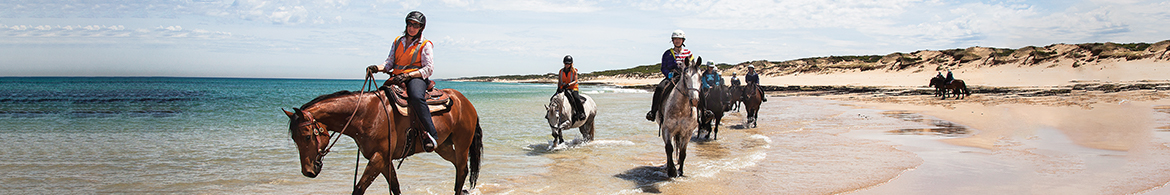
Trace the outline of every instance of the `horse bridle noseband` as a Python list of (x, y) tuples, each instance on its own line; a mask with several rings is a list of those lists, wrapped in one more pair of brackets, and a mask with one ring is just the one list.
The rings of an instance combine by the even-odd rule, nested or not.
[[(312, 116), (311, 112), (303, 111), (302, 112), (305, 117), (306, 121), (298, 125), (301, 127), (309, 126), (307, 127), (313, 132), (312, 137), (309, 137), (315, 147), (319, 147), (319, 141), (317, 138), (318, 136), (325, 135), (329, 138), (334, 137), (328, 133), (326, 129), (322, 128), (315, 118)], [(313, 163), (320, 164), (324, 156), (330, 152), (330, 147), (326, 147), (328, 148), (322, 149), (318, 148), (316, 161)]]

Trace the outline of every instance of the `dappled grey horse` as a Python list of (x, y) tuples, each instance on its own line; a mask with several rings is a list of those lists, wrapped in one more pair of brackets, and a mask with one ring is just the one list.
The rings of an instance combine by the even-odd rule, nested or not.
[(586, 120), (572, 120), (572, 110), (568, 100), (563, 93), (558, 93), (550, 98), (550, 102), (546, 107), (546, 113), (545, 117), (552, 129), (552, 135), (554, 139), (553, 143), (548, 146), (551, 149), (564, 142), (562, 131), (571, 128), (579, 128), (584, 141), (591, 141), (594, 137), (594, 121), (596, 114), (596, 104), (592, 98), (584, 94), (580, 94), (585, 101), (582, 105)]
[[(681, 73), (680, 77), (672, 90), (668, 91), (661, 106), (662, 110), (656, 120), (659, 125), (661, 135), (665, 145), (665, 150), (667, 157), (665, 168), (669, 177), (683, 176), (683, 166), (686, 156), (686, 147), (698, 126), (698, 119), (699, 113), (697, 106), (699, 100), (700, 72), (698, 64), (702, 62), (701, 58), (694, 62), (686, 61), (682, 67)], [(673, 160), (677, 151), (678, 162), (677, 173)], [(668, 80), (664, 82), (672, 82)]]

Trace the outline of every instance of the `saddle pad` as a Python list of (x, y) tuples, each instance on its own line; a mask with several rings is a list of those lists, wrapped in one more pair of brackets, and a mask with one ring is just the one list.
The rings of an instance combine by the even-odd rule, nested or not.
[[(448, 110), (453, 103), (450, 99), (449, 95), (441, 90), (429, 90), (426, 95), (427, 97), (425, 101), (432, 113)], [(406, 100), (408, 97), (405, 90), (399, 85), (391, 85), (387, 91), (395, 96), (393, 104), (401, 114), (406, 115), (408, 114), (408, 103)]]

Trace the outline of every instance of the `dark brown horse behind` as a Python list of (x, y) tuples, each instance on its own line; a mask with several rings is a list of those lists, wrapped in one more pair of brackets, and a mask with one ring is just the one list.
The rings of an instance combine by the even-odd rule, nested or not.
[(964, 95), (968, 96), (971, 94), (970, 90), (966, 86), (964, 80), (955, 79), (949, 84), (945, 84), (945, 78), (936, 77), (932, 77), (929, 84), (930, 87), (936, 87), (936, 93), (940, 93), (943, 99), (947, 99), (947, 92), (950, 91), (954, 96), (955, 94), (955, 99), (961, 99), (965, 97)]
[(750, 84), (745, 86), (743, 92), (747, 98), (743, 100), (747, 113), (747, 121), (742, 125), (746, 128), (752, 128), (756, 127), (756, 120), (758, 116), (758, 112), (761, 104), (762, 104), (762, 97), (764, 94), (760, 93), (758, 84)]
[(704, 135), (704, 139), (712, 139), (712, 134), (717, 141), (718, 128), (721, 124), (721, 119), (726, 111), (726, 102), (727, 94), (724, 86), (715, 86), (706, 90), (706, 93), (701, 94), (699, 110), (701, 111), (698, 130), (699, 130), (699, 135)]
[(742, 96), (744, 86), (728, 86), (727, 89), (727, 102), (729, 103), (725, 108), (726, 111), (730, 111), (734, 110), (738, 112), (739, 106), (742, 102), (743, 96)]
[[(322, 165), (321, 159), (329, 152), (331, 136), (329, 132), (337, 132), (351, 137), (359, 147), (361, 153), (369, 161), (361, 178), (354, 188), (353, 194), (362, 194), (375, 178), (381, 175), (386, 179), (393, 194), (401, 193), (392, 160), (406, 157), (416, 153), (424, 152), (420, 141), (422, 133), (408, 133), (407, 129), (412, 127), (411, 117), (403, 115), (388, 102), (387, 97), (382, 91), (360, 93), (344, 91), (320, 96), (292, 112), (284, 111), (289, 118), (289, 128), (291, 137), (299, 150), (302, 174), (308, 177), (316, 177), (320, 172)], [(470, 188), (474, 188), (478, 176), (482, 153), (482, 131), (479, 126), (477, 113), (471, 102), (458, 91), (451, 89), (442, 89), (451, 96), (452, 104), (449, 110), (437, 112), (432, 115), (435, 127), (438, 133), (436, 141), (440, 143), (435, 150), (442, 158), (453, 163), (456, 172), (454, 189), (456, 194), (464, 193), (462, 188), (470, 170)]]

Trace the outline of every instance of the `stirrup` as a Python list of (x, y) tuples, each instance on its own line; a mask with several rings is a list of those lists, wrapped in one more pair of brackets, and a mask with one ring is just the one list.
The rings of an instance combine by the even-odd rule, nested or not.
[(429, 152), (433, 152), (435, 149), (437, 145), (436, 140), (435, 142), (434, 136), (430, 135), (430, 133), (424, 131), (425, 136), (427, 140), (423, 140), (426, 141), (430, 140), (429, 141), (428, 143), (424, 143), (423, 146), (424, 151)]

